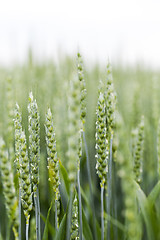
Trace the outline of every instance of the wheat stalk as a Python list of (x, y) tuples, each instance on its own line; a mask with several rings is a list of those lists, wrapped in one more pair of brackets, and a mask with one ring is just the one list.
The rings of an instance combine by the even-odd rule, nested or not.
[(96, 113), (97, 117), (96, 124), (96, 156), (97, 162), (96, 167), (97, 173), (100, 179), (101, 193), (101, 239), (104, 240), (104, 216), (103, 203), (103, 199), (104, 185), (106, 181), (106, 175), (108, 170), (107, 166), (108, 162), (108, 150), (107, 152), (108, 141), (106, 138), (106, 120), (105, 107), (105, 103), (104, 94), (103, 94), (100, 89), (99, 94), (97, 108)]
[(37, 240), (40, 240), (41, 236), (40, 225), (40, 210), (39, 195), (39, 191), (38, 187), (39, 183), (39, 171), (40, 151), (40, 122), (39, 124), (40, 118), (38, 108), (36, 101), (36, 100), (33, 99), (33, 95), (32, 92), (30, 92), (29, 97), (28, 114), (29, 112), (28, 119), (29, 141), (29, 146), (31, 174), (31, 178), (33, 186), (34, 200), (35, 204), (36, 222), (36, 228), (37, 236)]

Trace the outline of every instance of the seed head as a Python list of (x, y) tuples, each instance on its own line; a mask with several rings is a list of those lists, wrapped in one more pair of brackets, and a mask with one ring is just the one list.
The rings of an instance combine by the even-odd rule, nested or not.
[(30, 92), (29, 97), (28, 113), (29, 113), (28, 117), (29, 139), (29, 148), (31, 168), (31, 177), (33, 185), (33, 192), (35, 193), (37, 189), (39, 182), (39, 170), (40, 152), (40, 124), (39, 120), (40, 118), (38, 108), (36, 101), (37, 100), (34, 100), (32, 92)]
[(141, 121), (138, 127), (136, 143), (135, 142), (134, 159), (134, 165), (133, 169), (135, 177), (135, 179), (137, 183), (141, 183), (142, 177), (142, 165), (143, 157), (144, 141), (144, 118), (142, 115)]
[(108, 150), (108, 141), (106, 138), (106, 121), (105, 106), (105, 102), (104, 95), (100, 90), (99, 94), (97, 108), (96, 113), (97, 117), (96, 124), (96, 153), (97, 163), (96, 165), (97, 173), (101, 181), (101, 186), (103, 186), (106, 180), (107, 167), (108, 155), (109, 154), (107, 148)]

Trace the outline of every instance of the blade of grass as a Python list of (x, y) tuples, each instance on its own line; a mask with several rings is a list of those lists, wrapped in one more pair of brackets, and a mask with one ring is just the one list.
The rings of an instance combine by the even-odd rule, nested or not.
[(51, 203), (47, 214), (47, 218), (45, 222), (45, 228), (43, 234), (42, 240), (48, 240), (48, 232), (49, 218), (53, 203), (53, 200)]
[(111, 223), (121, 230), (121, 231), (126, 232), (125, 226), (120, 222), (116, 219), (115, 219), (111, 216), (109, 216), (106, 212), (105, 214), (105, 219), (106, 217), (108, 221), (109, 219)]
[(66, 189), (68, 196), (70, 195), (70, 182), (67, 171), (66, 170), (62, 164), (63, 163), (59, 160), (60, 171), (62, 175)]
[(140, 208), (142, 212), (142, 216), (143, 216), (146, 227), (148, 238), (150, 240), (156, 240), (157, 227), (156, 225), (155, 216), (154, 216), (151, 208), (149, 202), (144, 193), (138, 184), (135, 181), (135, 184), (137, 192), (137, 197)]
[(86, 217), (83, 209), (82, 208), (82, 213), (83, 227), (83, 233), (86, 240), (93, 240), (93, 238), (91, 230)]
[(160, 193), (160, 181), (158, 181), (158, 182), (154, 187), (148, 196), (148, 199), (151, 209), (155, 203), (155, 202), (158, 197)]
[(59, 227), (58, 231), (56, 235), (55, 240), (64, 240), (66, 235), (65, 233), (67, 232), (65, 232), (66, 226), (66, 214), (64, 215)]

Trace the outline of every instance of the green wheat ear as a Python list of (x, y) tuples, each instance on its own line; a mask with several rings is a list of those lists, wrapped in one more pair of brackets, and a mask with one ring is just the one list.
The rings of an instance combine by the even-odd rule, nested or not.
[(47, 152), (48, 158), (47, 157), (48, 162), (49, 180), (50, 181), (55, 195), (56, 215), (55, 219), (56, 221), (56, 228), (60, 227), (59, 226), (60, 205), (60, 194), (59, 187), (60, 183), (59, 170), (59, 161), (57, 156), (56, 145), (55, 133), (54, 129), (53, 120), (52, 114), (50, 108), (49, 108), (46, 115), (45, 127), (46, 135)]
[[(24, 213), (26, 220), (26, 239), (28, 239), (28, 232), (29, 226), (30, 212), (32, 209), (32, 197), (31, 184), (30, 171), (28, 154), (26, 141), (26, 137), (24, 131), (22, 131), (22, 120), (19, 107), (16, 103), (15, 116), (14, 122), (15, 128), (15, 148), (16, 154), (15, 152), (16, 158), (16, 165), (18, 174), (20, 190), (19, 191), (22, 205)], [(21, 214), (21, 213), (22, 212), (18, 213)]]
[(40, 118), (38, 108), (36, 101), (36, 100), (33, 99), (33, 95), (32, 92), (30, 92), (29, 97), (28, 113), (29, 113), (28, 119), (29, 141), (29, 147), (30, 159), (31, 173), (31, 177), (33, 186), (33, 190), (34, 194), (36, 193), (39, 182), (39, 170), (40, 152)]
[(20, 139), (20, 180), (21, 196), (22, 204), (24, 212), (24, 214), (26, 218), (26, 222), (28, 223), (30, 216), (30, 212), (32, 209), (32, 200), (31, 183), (30, 174), (29, 163), (27, 147), (26, 142), (26, 137), (24, 132), (22, 131)]
[(80, 121), (80, 93), (78, 77), (76, 76), (75, 75), (72, 79), (72, 80), (70, 83), (70, 92), (68, 96), (68, 103), (69, 107), (68, 112), (68, 119), (69, 123), (68, 134), (68, 154), (67, 152), (68, 157), (68, 161), (67, 166), (69, 173), (69, 178), (72, 184), (73, 183), (74, 184), (76, 180), (76, 176), (79, 159), (78, 153), (79, 149), (79, 141)]
[(15, 234), (15, 239), (19, 240), (18, 239), (18, 228), (19, 224), (18, 217), (18, 200), (16, 196), (16, 193), (14, 183), (14, 179), (12, 170), (11, 163), (9, 159), (8, 152), (6, 148), (6, 145), (2, 138), (0, 138), (0, 159), (1, 177), (2, 179), (3, 191), (5, 199), (5, 203), (7, 211), (8, 216), (13, 226), (14, 236)]
[(22, 130), (22, 119), (20, 111), (19, 106), (20, 105), (16, 104), (14, 116), (14, 120), (15, 136), (15, 161), (14, 161), (17, 171), (18, 177), (19, 179), (20, 173), (20, 138)]
[[(14, 132), (13, 119), (14, 115), (13, 96), (13, 82), (12, 78), (7, 78), (6, 81), (6, 91), (7, 105), (6, 109), (7, 115), (7, 120), (6, 118), (7, 125), (6, 143), (7, 147), (9, 150), (9, 154), (13, 155), (11, 157), (13, 161), (14, 156), (13, 147)], [(10, 152), (11, 150), (11, 154)]]
[(83, 126), (83, 129), (85, 124), (86, 110), (86, 95), (87, 97), (86, 83), (84, 77), (83, 63), (82, 58), (80, 53), (78, 53), (77, 56), (77, 63), (78, 77), (80, 84), (80, 97), (81, 113), (81, 118)]
[(134, 164), (133, 169), (136, 182), (140, 184), (142, 180), (142, 167), (143, 157), (144, 141), (144, 116), (142, 116), (141, 121), (138, 127), (137, 132), (137, 137), (135, 145), (134, 156)]
[(97, 163), (96, 165), (97, 173), (101, 181), (101, 187), (104, 186), (104, 185), (106, 181), (106, 176), (108, 169), (107, 170), (108, 152), (107, 148), (108, 144), (108, 140), (106, 138), (106, 121), (105, 106), (105, 102), (104, 95), (101, 91), (99, 94), (97, 108), (96, 113), (97, 117), (96, 124), (96, 153)]
[(112, 67), (110, 63), (108, 62), (107, 66), (107, 70), (106, 87), (105, 96), (106, 108), (107, 120), (107, 124), (108, 132), (109, 132), (111, 136), (109, 137), (112, 137), (114, 128), (115, 126), (115, 119), (116, 101), (116, 94), (114, 88), (112, 72)]

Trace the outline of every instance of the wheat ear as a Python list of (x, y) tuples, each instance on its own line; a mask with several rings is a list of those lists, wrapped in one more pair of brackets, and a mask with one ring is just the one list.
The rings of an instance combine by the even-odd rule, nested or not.
[(40, 151), (40, 118), (38, 108), (36, 101), (36, 100), (33, 99), (33, 95), (31, 91), (29, 95), (28, 116), (28, 120), (29, 140), (29, 146), (31, 173), (31, 178), (33, 186), (34, 200), (35, 205), (36, 223), (37, 240), (39, 240), (41, 239), (40, 220), (40, 210), (39, 195), (39, 191), (38, 187), (39, 183), (39, 171)]
[(51, 182), (54, 194), (55, 194), (55, 221), (56, 229), (58, 229), (59, 225), (60, 206), (60, 194), (59, 187), (60, 183), (59, 170), (59, 163), (57, 155), (56, 146), (55, 132), (54, 130), (53, 119), (52, 114), (50, 108), (49, 108), (46, 115), (45, 127), (46, 135), (47, 152), (48, 158), (47, 157), (48, 162), (49, 180)]

